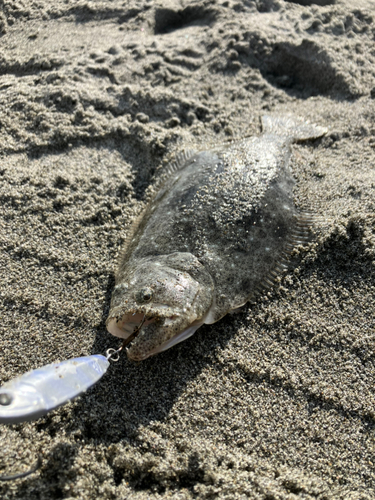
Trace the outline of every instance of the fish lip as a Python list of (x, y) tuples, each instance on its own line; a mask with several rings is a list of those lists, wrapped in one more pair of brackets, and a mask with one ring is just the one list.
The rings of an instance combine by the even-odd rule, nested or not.
[(129, 360), (133, 362), (137, 362), (144, 361), (144, 360), (157, 354), (158, 353), (148, 353), (144, 355), (139, 355), (135, 357), (129, 357), (128, 350), (129, 349), (126, 349), (126, 353)]
[(204, 322), (200, 319), (195, 321), (187, 328), (177, 333), (172, 337), (161, 344), (156, 346), (151, 350), (143, 354), (136, 350), (136, 352), (129, 352), (129, 349), (131, 349), (131, 345), (126, 351), (127, 356), (130, 361), (139, 362), (163, 352), (173, 346), (192, 336), (195, 332)]
[[(147, 313), (144, 312), (146, 308), (118, 308), (117, 312), (114, 310), (107, 320), (107, 328), (110, 333), (125, 340), (125, 341), (135, 333), (136, 333), (132, 340), (129, 339), (129, 346), (126, 350), (126, 353), (129, 360), (137, 362), (142, 361), (149, 357), (157, 354), (165, 349), (160, 350), (160, 346), (148, 352), (147, 351), (143, 354), (136, 348), (136, 354), (133, 352), (130, 356), (129, 349), (132, 350), (133, 343), (137, 344), (137, 338), (139, 333), (145, 331), (151, 325), (158, 322), (163, 326), (166, 319), (172, 322), (178, 322), (181, 315), (169, 309), (170, 311), (160, 314), (159, 310), (157, 313), (152, 312), (149, 307)], [(117, 326), (117, 323), (122, 322), (126, 324), (134, 313), (138, 315), (137, 321), (128, 329), (124, 329), (124, 324), (121, 326)], [(143, 325), (144, 316), (146, 320)], [(164, 343), (167, 344), (170, 340), (170, 339)]]
[(131, 317), (137, 314), (139, 314), (146, 317), (146, 319), (166, 319), (172, 316), (176, 317), (179, 315), (175, 313), (170, 313), (160, 314), (160, 312), (155, 312), (148, 310), (148, 311), (141, 308), (135, 308), (133, 309), (120, 310), (117, 312), (115, 312), (108, 317), (106, 323), (107, 324), (112, 320), (116, 319), (116, 321), (120, 321), (125, 316)]
[(113, 335), (121, 338), (126, 339), (142, 324), (143, 318), (134, 323), (134, 328), (127, 330), (120, 326), (118, 326), (118, 323), (123, 322), (125, 317), (128, 319), (135, 315), (142, 315), (146, 321), (145, 327), (154, 322), (171, 318), (175, 319), (180, 315), (177, 313), (169, 310), (169, 312), (161, 313), (157, 307), (157, 312), (152, 307), (139, 307), (129, 308), (119, 307), (112, 310), (106, 322), (107, 330)]
[[(146, 317), (162, 318), (166, 318), (171, 316), (170, 312), (161, 313), (159, 309), (157, 309), (161, 307), (166, 309), (173, 310), (169, 306), (161, 304), (151, 306), (137, 306), (139, 305), (133, 307), (128, 305), (124, 306), (119, 306), (112, 309), (111, 310), (106, 322), (107, 324), (110, 320), (122, 318), (125, 314), (130, 315), (139, 314), (146, 315)], [(178, 315), (175, 311), (173, 314), (176, 316)]]
[[(151, 351), (144, 353), (146, 354), (137, 353), (135, 356), (133, 352), (129, 357), (129, 348), (126, 349), (126, 354), (128, 359), (133, 362), (140, 362), (145, 360), (151, 357), (153, 357), (160, 353), (164, 351), (162, 348), (163, 345), (168, 343), (168, 341), (165, 342), (165, 343), (160, 346), (159, 346)], [(131, 343), (130, 346), (131, 348)]]

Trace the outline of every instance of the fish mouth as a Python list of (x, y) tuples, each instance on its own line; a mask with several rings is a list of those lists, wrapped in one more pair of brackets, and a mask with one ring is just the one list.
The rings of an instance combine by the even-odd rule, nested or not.
[(179, 318), (180, 314), (173, 312), (169, 306), (159, 304), (156, 309), (156, 311), (152, 309), (132, 309), (125, 312), (122, 310), (114, 311), (107, 320), (106, 324), (108, 332), (115, 336), (123, 339), (127, 339), (137, 331), (149, 326), (149, 325), (162, 322), (166, 325), (170, 324)]
[(130, 360), (138, 362), (138, 361), (142, 361), (148, 358), (156, 355), (160, 353), (185, 340), (194, 334), (197, 329), (203, 324), (201, 321), (195, 321), (191, 326), (180, 332), (175, 335), (169, 339), (159, 345), (157, 345), (152, 349), (148, 351), (144, 352), (138, 349), (132, 349), (133, 345), (132, 343), (129, 349), (127, 349), (127, 355)]
[(124, 347), (130, 344), (126, 351), (128, 358), (134, 361), (141, 361), (151, 356), (153, 356), (167, 349), (191, 336), (202, 323), (202, 321), (196, 321), (188, 327), (177, 333), (160, 344), (156, 343), (143, 342), (139, 345), (136, 339), (140, 332), (146, 333), (144, 329), (150, 333), (149, 327), (156, 329), (170, 326), (178, 321), (181, 315), (175, 314), (170, 310), (164, 314), (160, 314), (160, 307), (158, 313), (150, 311), (145, 312), (140, 310), (123, 312), (119, 311), (108, 318), (107, 323), (107, 330), (113, 335), (121, 338), (125, 340)]
[(146, 314), (142, 312), (126, 313), (119, 317), (112, 317), (107, 320), (107, 328), (108, 332), (115, 336), (123, 339), (127, 339), (129, 337), (142, 325), (142, 327), (149, 325), (153, 323), (157, 320), (156, 316), (152, 314)]

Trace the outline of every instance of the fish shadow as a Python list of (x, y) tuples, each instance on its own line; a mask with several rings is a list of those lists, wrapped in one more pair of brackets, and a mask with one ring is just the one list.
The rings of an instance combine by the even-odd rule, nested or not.
[(28, 476), (19, 486), (17, 490), (17, 498), (30, 498), (30, 490), (37, 490), (41, 484), (48, 484), (48, 493), (49, 497), (54, 499), (65, 498), (66, 492), (65, 486), (69, 482), (74, 482), (77, 478), (77, 473), (74, 469), (75, 460), (79, 452), (79, 445), (63, 443), (60, 443), (52, 448), (43, 458), (41, 465), (37, 467), (36, 471), (39, 476)]
[[(215, 363), (217, 350), (222, 350), (236, 332), (232, 319), (229, 315), (216, 325), (204, 325), (192, 337), (164, 352), (140, 362), (132, 362), (123, 353), (117, 362), (112, 362), (107, 373), (99, 383), (76, 402), (70, 420), (68, 432), (75, 433), (78, 428), (84, 440), (93, 440), (109, 444), (123, 440), (132, 440), (137, 437), (139, 428), (155, 421), (165, 421), (180, 396), (208, 365)], [(92, 353), (100, 352), (109, 347), (118, 348), (121, 342), (109, 334), (103, 335), (102, 329), (94, 342)], [(103, 311), (108, 312), (108, 305)]]
[[(63, 498), (65, 491), (65, 485), (76, 481), (80, 475), (75, 462), (83, 445), (93, 447), (104, 444), (107, 448), (105, 458), (113, 469), (115, 482), (121, 483), (123, 473), (111, 464), (110, 445), (119, 442), (133, 444), (138, 441), (140, 428), (154, 422), (165, 421), (179, 397), (206, 366), (215, 362), (215, 349), (223, 349), (236, 330), (231, 323), (231, 317), (226, 317), (217, 325), (202, 326), (191, 338), (169, 350), (139, 363), (130, 362), (124, 354), (117, 362), (111, 363), (108, 372), (98, 384), (91, 388), (77, 400), (60, 408), (58, 420), (54, 412), (45, 416), (36, 423), (36, 431), (42, 434), (46, 433), (53, 439), (60, 434), (63, 427), (71, 443), (59, 443), (51, 448), (38, 471), (39, 477), (29, 476), (22, 486), (26, 495), (30, 488), (39, 488), (41, 484), (49, 484), (52, 498)], [(108, 340), (113, 339), (114, 348), (119, 345), (118, 341), (109, 334), (105, 339), (101, 328), (93, 345), (92, 353), (103, 352), (104, 347), (108, 347)], [(109, 301), (103, 309), (104, 316), (109, 306)], [(186, 486), (190, 485), (190, 478), (185, 478)], [(112, 286), (112, 277), (108, 282), (108, 288)], [(103, 458), (99, 449), (98, 454)], [(193, 463), (191, 467), (195, 470)]]

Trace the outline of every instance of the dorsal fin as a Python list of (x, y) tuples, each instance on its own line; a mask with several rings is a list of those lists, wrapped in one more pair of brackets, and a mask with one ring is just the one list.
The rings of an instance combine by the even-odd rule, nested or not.
[(164, 180), (174, 173), (182, 169), (185, 165), (187, 161), (197, 154), (197, 150), (191, 149), (185, 149), (178, 152), (172, 161), (167, 163), (165, 166), (159, 169), (157, 174), (159, 180), (162, 176)]
[(144, 217), (146, 211), (149, 204), (146, 205), (140, 212), (132, 221), (127, 229), (127, 230), (124, 242), (117, 258), (117, 263), (115, 273), (116, 284), (117, 280), (119, 274), (121, 270), (121, 266), (124, 262), (124, 258), (135, 235), (136, 231)]
[(121, 272), (121, 264), (124, 264), (124, 258), (127, 253), (137, 230), (143, 220), (149, 206), (170, 176), (184, 167), (188, 161), (190, 159), (197, 154), (197, 151), (192, 149), (184, 149), (176, 154), (173, 161), (167, 163), (165, 166), (158, 169), (149, 188), (146, 193), (146, 202), (144, 207), (131, 223), (127, 230), (127, 233), (121, 250), (117, 260), (117, 266), (115, 276), (117, 281), (118, 274)]

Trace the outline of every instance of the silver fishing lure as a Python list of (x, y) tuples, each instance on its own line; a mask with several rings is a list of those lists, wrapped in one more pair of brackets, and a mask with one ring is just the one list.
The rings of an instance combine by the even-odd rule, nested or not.
[(109, 366), (109, 358), (99, 354), (71, 359), (58, 363), (53, 363), (31, 371), (4, 384), (0, 389), (0, 424), (13, 424), (37, 419), (54, 409), (64, 404), (85, 392), (90, 387), (99, 381), (106, 372)]
[[(42, 416), (80, 395), (97, 382), (106, 372), (109, 366), (109, 359), (120, 351), (110, 349), (107, 353), (107, 357), (100, 355), (94, 355), (76, 358), (57, 363), (53, 363), (31, 371), (4, 384), (0, 389), (0, 424), (14, 424), (37, 419)], [(35, 472), (40, 466), (42, 461), (40, 455), (37, 461), (28, 471), (0, 476), (0, 481), (11, 481), (25, 477)]]
[[(106, 372), (109, 366), (109, 360), (118, 361), (120, 352), (137, 336), (145, 321), (145, 315), (139, 326), (135, 328), (133, 332), (123, 343), (119, 349), (108, 349), (105, 356), (99, 354), (71, 359), (58, 363), (52, 363), (26, 373), (4, 384), (0, 389), (0, 424), (14, 424), (37, 419), (82, 394), (89, 388), (99, 381)], [(42, 461), (39, 455), (37, 462), (27, 471), (14, 474), (0, 475), (0, 481), (10, 481), (26, 477), (35, 472), (40, 466)]]
[(145, 315), (139, 326), (135, 328), (133, 332), (123, 343), (119, 349), (108, 349), (105, 356), (99, 354), (71, 359), (58, 363), (49, 364), (26, 373), (5, 383), (0, 389), (0, 424), (14, 424), (37, 419), (80, 395), (100, 380), (109, 367), (109, 360), (118, 361), (120, 352), (138, 335), (146, 319)]

